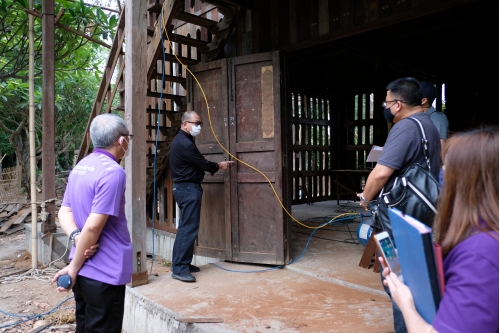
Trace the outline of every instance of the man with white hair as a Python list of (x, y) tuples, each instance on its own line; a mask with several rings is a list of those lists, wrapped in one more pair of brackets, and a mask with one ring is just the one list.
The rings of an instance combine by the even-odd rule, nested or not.
[(69, 235), (73, 245), (70, 255), (71, 263), (56, 274), (53, 281), (57, 280), (59, 276), (67, 274), (71, 277), (72, 283), (68, 290), (58, 286), (58, 291), (67, 291), (72, 288), (76, 303), (76, 333), (90, 332), (117, 333), (121, 332), (124, 311), (125, 285), (131, 281), (132, 271), (132, 246), (125, 215), (125, 193), (126, 175), (124, 170), (117, 162), (126, 155), (131, 137), (123, 119), (113, 114), (102, 114), (93, 119), (90, 128), (90, 135), (94, 148), (93, 152), (78, 163), (70, 173), (61, 208), (58, 215), (62, 229)]

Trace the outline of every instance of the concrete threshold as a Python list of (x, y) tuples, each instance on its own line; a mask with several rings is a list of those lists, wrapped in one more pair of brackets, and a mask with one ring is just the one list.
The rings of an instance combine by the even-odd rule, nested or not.
[[(223, 271), (211, 265), (201, 266), (202, 271), (196, 274), (197, 283), (185, 283), (172, 279), (169, 272), (156, 277), (150, 277), (150, 284), (134, 288), (127, 288), (123, 332), (129, 333), (192, 332), (355, 332), (389, 332), (392, 328), (392, 308), (389, 298), (382, 289), (378, 290), (369, 287), (297, 268), (290, 265), (283, 269), (259, 273), (245, 274)], [(178, 318), (222, 318), (225, 323), (181, 323)], [(255, 266), (224, 262), (219, 264), (225, 268), (246, 270), (255, 269)], [(375, 283), (379, 275), (372, 273)]]
[(180, 315), (143, 295), (137, 289), (126, 286), (126, 295), (124, 319), (122, 332), (127, 333), (181, 333), (211, 333), (216, 332), (225, 333), (223, 332), (231, 333), (236, 331), (223, 328), (223, 324), (209, 324), (205, 323), (201, 324), (193, 323), (188, 324), (179, 322), (177, 319)]

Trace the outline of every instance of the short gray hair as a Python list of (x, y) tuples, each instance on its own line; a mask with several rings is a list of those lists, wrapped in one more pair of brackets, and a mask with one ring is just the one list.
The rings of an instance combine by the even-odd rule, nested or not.
[(182, 116), (181, 121), (182, 122), (190, 120), (192, 118), (193, 114), (195, 114), (199, 116), (199, 114), (195, 111), (185, 111)]
[(111, 147), (114, 141), (121, 136), (129, 133), (125, 121), (120, 117), (114, 114), (102, 114), (94, 118), (91, 124), (90, 129), (90, 135), (94, 148), (107, 148)]

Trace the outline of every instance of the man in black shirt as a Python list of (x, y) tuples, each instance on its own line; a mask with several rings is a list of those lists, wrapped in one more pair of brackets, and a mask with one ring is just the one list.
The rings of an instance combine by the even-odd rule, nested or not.
[(181, 215), (173, 249), (172, 260), (172, 278), (187, 282), (195, 282), (196, 278), (190, 273), (201, 271), (198, 267), (191, 264), (193, 258), (194, 244), (199, 228), (201, 204), (203, 191), (201, 183), (207, 170), (212, 175), (219, 170), (226, 170), (233, 161), (215, 163), (207, 160), (201, 155), (194, 142), (193, 138), (201, 132), (202, 123), (200, 115), (194, 111), (186, 111), (182, 116), (181, 128), (173, 140), (170, 149), (170, 171), (174, 183), (173, 194), (176, 201), (181, 210)]

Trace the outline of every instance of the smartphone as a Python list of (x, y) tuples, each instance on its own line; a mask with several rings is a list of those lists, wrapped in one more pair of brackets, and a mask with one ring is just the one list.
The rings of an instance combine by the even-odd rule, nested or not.
[(398, 257), (392, 241), (388, 233), (385, 231), (375, 235), (375, 239), (377, 244), (386, 264), (393, 273), (395, 273), (400, 281), (403, 281), (403, 277)]

